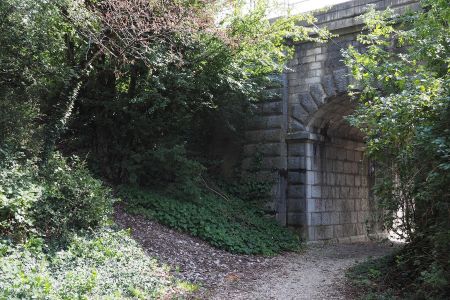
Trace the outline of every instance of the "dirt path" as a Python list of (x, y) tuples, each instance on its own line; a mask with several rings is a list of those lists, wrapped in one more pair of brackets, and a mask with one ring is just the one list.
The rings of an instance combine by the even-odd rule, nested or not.
[(140, 216), (136, 216), (125, 213), (121, 208), (117, 206), (115, 216), (116, 222), (119, 226), (132, 229), (132, 235), (138, 241), (148, 254), (157, 258), (160, 262), (170, 266), (174, 275), (178, 278), (198, 283), (200, 287), (199, 291), (192, 297), (196, 299), (222, 299), (226, 300), (241, 299), (251, 300), (256, 299), (278, 299), (282, 300), (299, 299), (351, 299), (343, 283), (344, 274), (346, 269), (358, 261), (362, 261), (370, 256), (380, 256), (392, 251), (392, 247), (384, 244), (368, 243), (321, 245), (310, 245), (302, 253), (290, 253), (272, 257), (251, 256), (231, 254), (225, 251), (214, 248), (199, 239), (176, 231)]
[(276, 258), (270, 263), (277, 267), (268, 270), (249, 280), (244, 279), (227, 282), (217, 288), (206, 297), (209, 299), (278, 299), (282, 300), (299, 299), (348, 299), (352, 298), (346, 290), (344, 282), (345, 270), (359, 261), (363, 261), (370, 256), (380, 256), (392, 251), (391, 247), (383, 244), (367, 243), (323, 245), (310, 246), (302, 253), (293, 253), (280, 256)]
[(203, 294), (228, 281), (238, 278), (252, 278), (256, 270), (256, 274), (262, 273), (266, 270), (275, 266), (273, 263), (274, 258), (255, 256), (233, 254), (213, 247), (199, 239), (172, 229), (138, 215), (131, 215), (127, 213), (120, 207), (116, 207), (115, 218), (116, 223), (121, 227), (131, 229), (132, 235), (140, 244), (150, 256), (156, 257), (158, 261), (171, 267), (173, 275), (181, 279), (197, 283), (201, 286), (200, 291), (195, 297), (204, 298)]

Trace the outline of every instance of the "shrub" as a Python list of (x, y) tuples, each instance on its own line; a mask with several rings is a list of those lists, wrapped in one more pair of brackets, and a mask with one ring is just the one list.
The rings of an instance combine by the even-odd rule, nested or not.
[(198, 197), (200, 192), (198, 188), (201, 174), (205, 168), (198, 162), (188, 158), (184, 145), (176, 145), (172, 147), (154, 147), (154, 149), (141, 151), (137, 153), (131, 152), (129, 158), (121, 162), (123, 168), (128, 176), (128, 181), (132, 184), (138, 184), (142, 186), (148, 186), (156, 188), (165, 187), (166, 191), (174, 195), (189, 195), (193, 197)]
[(238, 182), (234, 184), (229, 185), (228, 191), (234, 195), (245, 201), (253, 202), (258, 205), (265, 204), (271, 199), (271, 194), (273, 183), (273, 181), (268, 179), (260, 178), (253, 174), (245, 174), (248, 176), (242, 176)]
[(64, 158), (59, 154), (55, 154), (47, 163), (42, 172), (42, 176), (40, 182), (44, 188), (42, 196), (36, 206), (36, 220), (38, 228), (45, 233), (46, 236), (59, 237), (70, 231), (83, 229), (94, 228), (106, 222), (112, 211), (113, 199), (110, 194), (110, 190), (103, 185), (101, 181), (93, 178), (84, 164), (79, 159), (74, 158), (69, 161)]
[(32, 166), (27, 163), (25, 167), (9, 157), (0, 162), (0, 236), (7, 236), (15, 240), (23, 240), (29, 233), (34, 231), (34, 209), (42, 194), (42, 187), (34, 183), (31, 176)]
[(249, 167), (247, 170), (237, 169), (237, 176), (235, 176), (236, 180), (223, 184), (222, 188), (238, 198), (247, 202), (251, 202), (259, 206), (267, 204), (271, 199), (272, 188), (274, 184), (274, 180), (262, 172), (263, 160), (264, 156), (257, 147), (257, 151), (251, 159)]
[(417, 275), (417, 270), (411, 267), (409, 261), (412, 257), (416, 258), (416, 264), (422, 263), (416, 257), (416, 251), (412, 245), (406, 245), (393, 253), (383, 257), (377, 258), (371, 258), (366, 261), (356, 265), (349, 269), (346, 275), (350, 282), (355, 288), (355, 292), (365, 299), (449, 299), (447, 298), (449, 280), (442, 266), (436, 263), (432, 263)]
[(299, 248), (299, 240), (294, 234), (279, 225), (272, 219), (265, 217), (262, 210), (245, 201), (233, 198), (226, 200), (210, 194), (204, 194), (200, 197), (191, 200), (172, 198), (153, 192), (129, 187), (120, 189), (120, 195), (127, 199), (126, 207), (129, 212), (142, 215), (148, 218), (154, 219), (175, 229), (187, 232), (208, 242), (214, 246), (234, 253), (271, 255), (284, 251), (295, 250)]
[(18, 241), (25, 240), (31, 234), (37, 234), (50, 238), (58, 238), (74, 230), (94, 228), (106, 222), (112, 210), (113, 200), (108, 189), (104, 187), (101, 181), (94, 179), (82, 162), (75, 158), (69, 162), (58, 154), (54, 155), (43, 168), (39, 169), (33, 162), (23, 159), (18, 155), (13, 156), (3, 151), (0, 160), (0, 235)]
[(26, 96), (22, 95), (16, 91), (5, 88), (0, 77), (0, 86), (3, 86), (0, 90), (0, 145), (9, 147), (13, 149), (26, 149), (27, 152), (33, 153), (37, 153), (40, 144), (37, 138), (39, 131), (39, 126), (33, 123), (38, 115), (37, 105), (31, 100), (21, 98), (26, 98)]
[(67, 249), (50, 249), (41, 240), (35, 239), (26, 244), (13, 246), (0, 241), (0, 299), (144, 299), (167, 298), (178, 296), (183, 293), (182, 285), (170, 276), (167, 269), (158, 265), (156, 261), (147, 256), (126, 231), (115, 231), (110, 228), (104, 228), (98, 231), (87, 234), (72, 235), (69, 239), (69, 245)]
[(382, 283), (383, 279), (390, 272), (390, 265), (395, 264), (395, 255), (389, 255), (384, 257), (373, 259), (371, 258), (366, 261), (354, 266), (347, 271), (346, 276), (357, 293), (362, 298), (372, 299), (375, 294), (379, 295), (378, 299), (390, 299), (392, 292), (392, 288)]
[(376, 162), (377, 168), (374, 194), (383, 213), (381, 220), (387, 229), (407, 242), (398, 259), (392, 266), (392, 272), (408, 274), (408, 278), (389, 277), (403, 289), (415, 290), (430, 298), (450, 299), (450, 262), (449, 258), (450, 238), (450, 220), (449, 216), (450, 198), (450, 100), (450, 76), (449, 67), (450, 47), (448, 47), (450, 7), (447, 0), (421, 0), (421, 9), (400, 17), (391, 9), (378, 13), (373, 6), (363, 17), (365, 24), (363, 32), (358, 36), (358, 41), (364, 46), (358, 50), (351, 46), (345, 53), (347, 66), (351, 69), (356, 85), (361, 92), (356, 93), (357, 108), (349, 120), (365, 134), (369, 159)]

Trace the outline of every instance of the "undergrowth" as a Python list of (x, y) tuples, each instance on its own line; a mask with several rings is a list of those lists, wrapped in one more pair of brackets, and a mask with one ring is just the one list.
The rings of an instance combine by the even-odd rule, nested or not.
[(110, 228), (101, 228), (95, 232), (73, 234), (69, 243), (65, 248), (47, 246), (40, 238), (33, 238), (24, 244), (13, 244), (5, 240), (0, 241), (0, 299), (149, 299), (162, 298), (166, 299), (180, 297), (187, 292), (185, 283), (175, 280), (169, 273), (168, 268), (158, 265), (157, 261), (147, 256), (126, 231), (116, 231)]
[(198, 237), (208, 242), (215, 247), (223, 249), (233, 253), (273, 255), (283, 251), (294, 251), (298, 249), (300, 244), (299, 239), (289, 230), (278, 225), (275, 220), (264, 216), (263, 211), (250, 203), (234, 198), (227, 200), (211, 194), (203, 193), (200, 197), (189, 200), (166, 196), (153, 191), (127, 187), (121, 189), (119, 193), (121, 197), (126, 199), (126, 210), (131, 213), (143, 215), (148, 218), (156, 220), (170, 227)]
[(371, 300), (429, 299), (433, 300), (448, 299), (447, 280), (444, 275), (439, 272), (426, 272), (424, 271), (419, 274), (405, 262), (412, 255), (408, 253), (411, 248), (407, 245), (401, 249), (389, 255), (379, 258), (371, 258), (366, 261), (356, 265), (348, 270), (346, 275), (353, 287), (353, 289), (360, 299)]
[(386, 299), (397, 299), (393, 289), (385, 284), (384, 278), (389, 271), (389, 267), (394, 261), (394, 255), (389, 255), (381, 258), (372, 258), (351, 268), (346, 274), (351, 283), (358, 295), (361, 299), (372, 300), (379, 299), (377, 300)]
[(108, 226), (114, 200), (109, 191), (100, 180), (94, 178), (82, 162), (75, 158), (67, 159), (56, 153), (48, 161), (40, 170), (35, 162), (27, 159), (17, 153), (13, 155), (0, 149), (0, 299), (138, 299), (173, 298), (192, 292), (193, 286), (189, 283), (179, 282), (169, 275), (169, 270), (158, 265), (156, 261), (147, 256), (126, 231), (116, 231)]

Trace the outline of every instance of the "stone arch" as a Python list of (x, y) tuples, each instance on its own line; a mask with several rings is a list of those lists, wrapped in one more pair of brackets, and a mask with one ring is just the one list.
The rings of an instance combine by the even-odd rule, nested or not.
[(309, 240), (321, 240), (364, 239), (368, 230), (367, 225), (370, 218), (372, 207), (369, 197), (371, 179), (369, 175), (368, 162), (364, 157), (363, 152), (365, 147), (362, 133), (358, 129), (351, 126), (344, 117), (350, 114), (354, 109), (354, 104), (349, 97), (347, 89), (349, 78), (345, 69), (339, 69), (329, 76), (324, 76), (320, 84), (311, 85), (309, 91), (300, 94), (297, 113), (302, 111), (303, 115), (291, 114), (292, 119), (299, 124), (296, 131), (287, 136), (288, 160), (288, 225), (300, 228), (303, 236)]
[(330, 102), (344, 98), (348, 99), (348, 94), (349, 76), (346, 68), (340, 68), (332, 72), (332, 74), (325, 75), (321, 78), (321, 82), (319, 83), (309, 85), (308, 90), (298, 94), (296, 101), (291, 106), (290, 116), (291, 126), (291, 131), (309, 131), (307, 127), (311, 120), (318, 111), (320, 112), (322, 107)]
[(318, 108), (316, 112), (309, 117), (308, 122), (305, 127), (306, 131), (314, 134), (321, 135), (325, 140), (329, 140), (332, 138), (339, 138), (351, 140), (359, 142), (363, 142), (363, 134), (357, 129), (349, 124), (345, 117), (351, 115), (356, 105), (353, 103), (348, 95), (338, 96), (330, 97), (325, 104)]
[[(281, 224), (300, 228), (305, 238), (311, 240), (350, 238), (361, 236), (364, 230), (363, 224), (369, 211), (374, 212), (373, 207), (367, 207), (367, 201), (368, 187), (368, 164), (364, 159), (356, 160), (351, 157), (360, 157), (364, 147), (362, 134), (347, 124), (341, 117), (350, 113), (352, 109), (348, 88), (349, 84), (353, 83), (348, 70), (343, 63), (341, 50), (351, 45), (359, 50), (364, 48), (356, 38), (362, 27), (361, 21), (355, 18), (365, 11), (366, 4), (373, 3), (379, 9), (390, 7), (400, 13), (406, 9), (419, 9), (419, 4), (413, 0), (363, 0), (350, 1), (334, 6), (329, 11), (317, 13), (318, 26), (322, 26), (339, 35), (331, 43), (320, 44), (313, 42), (299, 43), (295, 45), (296, 49), (295, 57), (288, 63), (287, 68), (280, 81), (283, 85), (278, 99), (269, 98), (257, 108), (257, 118), (251, 122), (246, 133), (246, 144), (244, 148), (243, 170), (247, 166), (256, 148), (264, 155), (262, 166), (268, 177), (273, 178), (276, 186), (273, 199), (274, 214)], [(346, 204), (346, 209), (340, 208), (336, 203)], [(359, 181), (367, 182), (363, 187)]]

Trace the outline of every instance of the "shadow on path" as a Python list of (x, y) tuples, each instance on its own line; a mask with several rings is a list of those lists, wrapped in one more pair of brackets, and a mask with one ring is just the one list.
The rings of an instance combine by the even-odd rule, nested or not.
[(322, 299), (351, 299), (350, 295), (346, 294), (344, 281), (346, 269), (358, 262), (364, 261), (367, 257), (375, 257), (387, 254), (394, 249), (388, 245), (370, 242), (365, 243), (320, 245), (311, 245), (303, 253), (290, 253), (277, 257), (269, 263), (274, 264), (274, 268), (268, 270), (249, 280), (244, 279), (226, 283), (216, 289), (208, 295), (208, 299), (278, 299), (282, 300), (299, 299), (307, 299), (311, 300)]
[(369, 242), (364, 243), (323, 245), (317, 244), (308, 246), (305, 250), (299, 253), (288, 253), (273, 257), (252, 256), (231, 254), (227, 252), (213, 247), (199, 239), (177, 231), (145, 218), (128, 214), (120, 207), (116, 207), (115, 220), (120, 227), (131, 228), (132, 235), (140, 244), (150, 256), (156, 257), (159, 262), (169, 265), (173, 274), (178, 278), (198, 283), (202, 288), (192, 297), (196, 299), (221, 299), (225, 300), (242, 299), (250, 300), (277, 299), (283, 300), (298, 299), (314, 300), (319, 299), (352, 299), (345, 290), (344, 279), (346, 269), (358, 262), (362, 261), (371, 256), (375, 257), (384, 255), (394, 250), (389, 245)]

